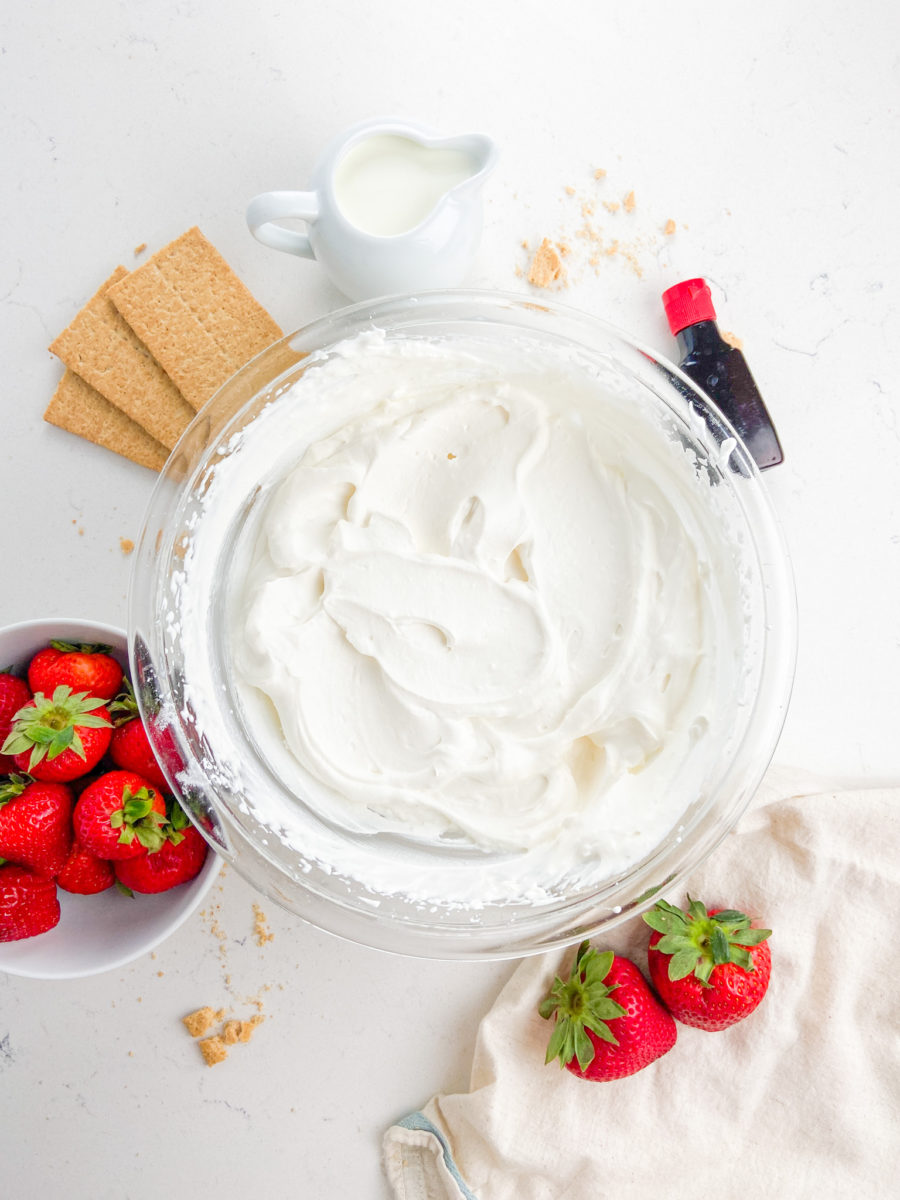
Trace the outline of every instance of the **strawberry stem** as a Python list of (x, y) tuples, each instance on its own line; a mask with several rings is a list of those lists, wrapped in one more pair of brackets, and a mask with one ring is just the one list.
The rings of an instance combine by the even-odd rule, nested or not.
[(10, 732), (0, 749), (0, 753), (12, 756), (31, 750), (27, 769), (31, 770), (45, 758), (52, 760), (69, 748), (83, 759), (87, 758), (77, 728), (110, 727), (110, 721), (95, 714), (94, 710), (106, 704), (103, 699), (89, 696), (86, 692), (74, 693), (70, 687), (59, 685), (48, 699), (42, 692), (36, 693), (32, 700), (15, 714)]
[(576, 1058), (582, 1071), (586, 1070), (595, 1056), (594, 1046), (585, 1029), (589, 1029), (602, 1040), (618, 1046), (617, 1040), (607, 1023), (625, 1014), (626, 1010), (610, 996), (617, 984), (607, 986), (604, 982), (613, 963), (613, 951), (598, 952), (585, 940), (579, 947), (569, 979), (564, 981), (558, 975), (549, 993), (541, 1003), (538, 1010), (541, 1017), (547, 1019), (555, 1016), (556, 1023), (548, 1045), (545, 1062), (558, 1058), (562, 1067)]
[(721, 910), (711, 916), (704, 904), (688, 897), (688, 911), (683, 910), (665, 901), (658, 901), (652, 910), (641, 915), (649, 927), (662, 935), (652, 948), (669, 957), (668, 978), (674, 982), (693, 974), (704, 987), (711, 987), (710, 977), (717, 966), (731, 963), (750, 973), (755, 969), (749, 950), (771, 936), (772, 930), (752, 928), (750, 916), (736, 910)]

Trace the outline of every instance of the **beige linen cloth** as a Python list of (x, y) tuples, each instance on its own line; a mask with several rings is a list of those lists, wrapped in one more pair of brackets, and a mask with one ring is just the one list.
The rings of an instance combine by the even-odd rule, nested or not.
[[(738, 828), (669, 900), (680, 904), (686, 891), (710, 904), (744, 909), (772, 928), (773, 977), (764, 1003), (747, 1020), (721, 1033), (708, 1033), (679, 1025), (677, 1045), (664, 1057), (634, 1076), (611, 1083), (587, 1083), (543, 1059), (551, 1025), (536, 1010), (555, 973), (569, 968), (574, 949), (523, 960), (480, 1025), (468, 1094), (439, 1096), (384, 1135), (385, 1169), (397, 1200), (678, 1200), (706, 1195), (722, 1200), (765, 1196), (775, 1200), (900, 1196), (900, 788), (831, 793), (802, 778), (783, 771), (770, 774)], [(646, 969), (647, 927), (638, 918), (602, 940)]]

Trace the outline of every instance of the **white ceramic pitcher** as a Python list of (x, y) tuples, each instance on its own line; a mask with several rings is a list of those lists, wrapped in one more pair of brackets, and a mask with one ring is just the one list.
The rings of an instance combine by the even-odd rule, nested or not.
[[(275, 191), (256, 196), (247, 207), (247, 222), (255, 238), (270, 247), (320, 262), (338, 288), (353, 300), (395, 293), (458, 286), (463, 280), (478, 247), (482, 225), (482, 185), (498, 159), (496, 144), (483, 133), (443, 138), (430, 129), (398, 119), (380, 118), (359, 123), (331, 140), (315, 166), (307, 191)], [(277, 222), (297, 218), (308, 224), (304, 234)]]

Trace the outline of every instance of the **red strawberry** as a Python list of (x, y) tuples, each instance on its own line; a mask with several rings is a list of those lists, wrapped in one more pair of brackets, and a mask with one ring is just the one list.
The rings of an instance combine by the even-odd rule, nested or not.
[(136, 772), (160, 788), (168, 788), (168, 783), (156, 759), (145, 728), (141, 720), (131, 684), (126, 678), (123, 690), (109, 707), (115, 723), (108, 753), (115, 764), (121, 768)]
[[(32, 694), (25, 681), (7, 672), (1, 672), (0, 677), (0, 747), (9, 735), (15, 713), (31, 700)], [(5, 774), (14, 770), (15, 764), (12, 757), (0, 754), (0, 774)]]
[(71, 788), (63, 784), (32, 781), (25, 777), (13, 775), (0, 786), (0, 858), (5, 858), (49, 878), (56, 877), (66, 860), (72, 843), (71, 822), (73, 799)]
[(12, 755), (19, 770), (45, 781), (66, 782), (78, 778), (91, 770), (107, 750), (111, 735), (111, 721), (101, 699), (82, 693), (73, 694), (68, 686), (58, 686), (49, 699), (41, 692), (15, 714), (12, 730), (2, 746), (3, 753)]
[(120, 860), (142, 856), (150, 849), (158, 849), (165, 839), (164, 828), (167, 822), (163, 795), (138, 774), (124, 771), (111, 771), (100, 776), (81, 793), (74, 810), (73, 821), (76, 837), (83, 847), (100, 858)]
[(31, 872), (25, 868), (14, 864), (0, 865), (0, 942), (19, 940), (38, 935), (52, 928), (59, 922), (60, 910), (56, 887), (53, 881)]
[(97, 857), (85, 849), (76, 839), (73, 843), (70, 853), (56, 880), (58, 886), (70, 893), (89, 895), (101, 892), (113, 886), (116, 878), (112, 862)]
[(707, 909), (703, 904), (688, 897), (689, 908), (686, 912), (662, 900), (642, 918), (653, 929), (648, 949), (648, 961), (651, 978), (661, 997), (675, 1018), (685, 1024), (708, 1031), (720, 1031), (745, 1018), (758, 1006), (768, 987), (771, 971), (771, 952), (766, 940), (773, 931), (754, 927), (749, 916), (734, 910)]
[(112, 655), (110, 646), (90, 644), (75, 644), (55, 639), (48, 647), (38, 652), (31, 660), (28, 670), (28, 681), (33, 693), (42, 692), (49, 696), (58, 686), (67, 686), (74, 692), (83, 692), (107, 701), (115, 696), (121, 685), (123, 677), (122, 668)]
[(195, 878), (203, 866), (208, 850), (208, 846), (196, 828), (192, 826), (176, 802), (173, 806), (169, 831), (161, 848), (142, 857), (115, 864), (115, 872), (119, 883), (135, 892), (144, 893), (157, 893), (165, 891)]
[(659, 1003), (635, 964), (608, 951), (600, 953), (585, 941), (579, 947), (570, 977), (566, 982), (556, 976), (552, 990), (539, 1007), (540, 1015), (546, 1019), (555, 1016), (556, 1024), (547, 1049), (546, 1063), (556, 1058), (575, 1075), (592, 1081), (611, 1081), (636, 1073), (669, 1051), (676, 1042), (677, 1032), (673, 1019)]

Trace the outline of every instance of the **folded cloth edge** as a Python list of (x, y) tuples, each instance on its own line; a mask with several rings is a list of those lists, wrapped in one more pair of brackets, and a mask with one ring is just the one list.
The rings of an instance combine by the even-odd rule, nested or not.
[[(396, 1200), (480, 1200), (466, 1184), (454, 1160), (443, 1132), (420, 1110), (398, 1121), (386, 1130), (383, 1139), (384, 1166)], [(796, 800), (838, 790), (834, 784), (816, 773), (800, 769), (776, 766), (770, 768), (735, 829), (738, 829), (755, 812), (781, 800)], [(550, 954), (525, 957), (548, 959)]]
[(479, 1200), (465, 1184), (453, 1159), (447, 1142), (440, 1130), (421, 1112), (417, 1111), (400, 1120), (385, 1133), (383, 1145), (385, 1171), (398, 1200)]

